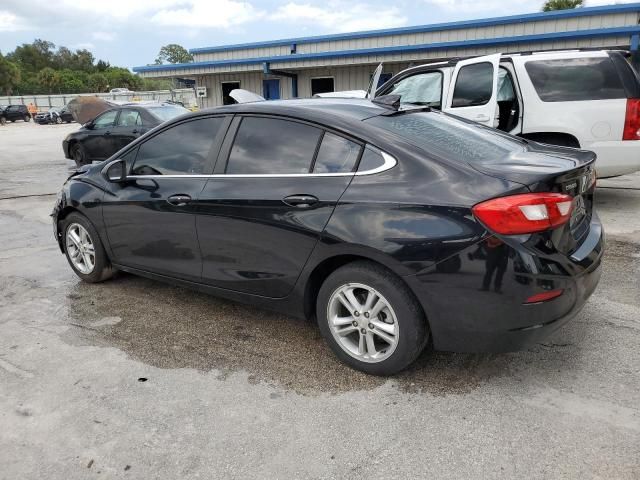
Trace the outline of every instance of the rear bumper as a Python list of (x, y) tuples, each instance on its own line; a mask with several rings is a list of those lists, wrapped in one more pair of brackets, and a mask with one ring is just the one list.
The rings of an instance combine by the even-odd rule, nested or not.
[[(441, 268), (411, 277), (405, 277), (417, 294), (428, 316), (435, 348), (439, 350), (461, 352), (501, 352), (521, 350), (541, 341), (578, 314), (598, 284), (601, 274), (601, 262), (604, 246), (604, 234), (598, 218), (594, 215), (589, 233), (583, 244), (587, 248), (580, 248), (570, 257), (556, 253), (546, 257), (533, 255), (528, 247), (506, 240), (498, 260), (491, 258), (482, 242), (456, 256), (457, 269)], [(524, 305), (525, 300), (535, 294), (562, 288), (562, 295), (549, 301)], [(495, 291), (498, 269), (501, 265), (504, 272), (499, 292)], [(482, 289), (489, 271), (494, 271), (489, 280), (489, 290)]]
[(582, 148), (593, 151), (597, 154), (596, 168), (598, 177), (602, 178), (623, 175), (640, 171), (640, 141), (628, 140), (630, 141), (616, 141), (596, 142), (583, 145)]

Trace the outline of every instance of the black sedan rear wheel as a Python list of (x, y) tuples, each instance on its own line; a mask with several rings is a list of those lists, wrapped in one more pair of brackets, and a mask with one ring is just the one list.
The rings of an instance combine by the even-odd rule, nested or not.
[(25, 122), (29, 122), (31, 120), (31, 116), (29, 115), (24, 115), (23, 119)]
[(338, 358), (352, 367), (367, 373), (377, 375), (391, 375), (404, 369), (414, 361), (422, 351), (429, 337), (429, 328), (422, 309), (408, 289), (397, 276), (385, 268), (374, 263), (359, 261), (344, 266), (332, 273), (323, 283), (318, 296), (316, 310), (319, 327), (325, 339)]
[(4, 117), (0, 117), (0, 124), (5, 125), (6, 123), (6, 118)]
[(84, 149), (80, 143), (74, 143), (71, 147), (71, 156), (75, 162), (78, 167), (80, 167), (89, 163), (86, 157), (86, 153), (85, 153)]
[(58, 124), (62, 124), (62, 118), (58, 116), (56, 116), (55, 119), (55, 123)]

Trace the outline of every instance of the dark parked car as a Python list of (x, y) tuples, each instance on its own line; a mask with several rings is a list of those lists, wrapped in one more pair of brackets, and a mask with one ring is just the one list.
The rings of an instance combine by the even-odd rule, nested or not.
[(37, 114), (34, 119), (36, 123), (41, 124), (53, 124), (70, 123), (74, 121), (73, 115), (66, 106), (62, 107), (54, 107), (50, 108), (47, 112), (41, 112)]
[(101, 282), (121, 270), (316, 320), (323, 335), (337, 356), (352, 367), (374, 374), (393, 374), (413, 362), (431, 339), (435, 349), (466, 352), (518, 350), (539, 341), (579, 312), (599, 282), (604, 232), (593, 207), (595, 179), (594, 153), (526, 141), (443, 113), (417, 108), (405, 111), (363, 100), (324, 99), (259, 102), (202, 111), (173, 120), (130, 144), (107, 161), (81, 169), (65, 183), (52, 215), (56, 239), (75, 273), (86, 282)]
[(147, 103), (149, 104), (127, 104), (113, 108), (102, 113), (91, 121), (86, 123), (77, 131), (70, 134), (64, 139), (62, 144), (65, 157), (74, 160), (78, 166), (88, 164), (95, 160), (104, 160), (143, 134), (165, 121), (188, 112), (188, 110), (180, 106), (172, 104)]
[(0, 122), (5, 123), (8, 121), (13, 122), (20, 120), (27, 122), (31, 121), (31, 116), (26, 105), (8, 105), (0, 114)]

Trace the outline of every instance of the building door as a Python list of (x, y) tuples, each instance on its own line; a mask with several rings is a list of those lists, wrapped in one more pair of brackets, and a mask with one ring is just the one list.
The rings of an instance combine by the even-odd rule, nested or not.
[(264, 79), (263, 82), (263, 97), (267, 100), (275, 100), (280, 98), (280, 79)]
[(221, 82), (222, 94), (222, 101), (223, 105), (229, 105), (237, 103), (233, 98), (229, 96), (231, 91), (240, 88), (240, 82), (234, 81), (227, 82)]

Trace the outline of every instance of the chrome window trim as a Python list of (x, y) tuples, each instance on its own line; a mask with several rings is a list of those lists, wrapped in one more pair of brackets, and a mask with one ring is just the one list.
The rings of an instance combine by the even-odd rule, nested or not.
[[(182, 175), (178, 174), (174, 175), (131, 175), (127, 176), (127, 180), (143, 179), (147, 178), (151, 179), (160, 178), (296, 178), (319, 177), (338, 177), (359, 176), (374, 175), (389, 170), (397, 165), (397, 159), (386, 152), (380, 151), (385, 162), (379, 167), (373, 169), (360, 172), (324, 173), (303, 173), (281, 174), (186, 174)], [(103, 172), (107, 170), (110, 165), (116, 161), (116, 159), (103, 168)]]

